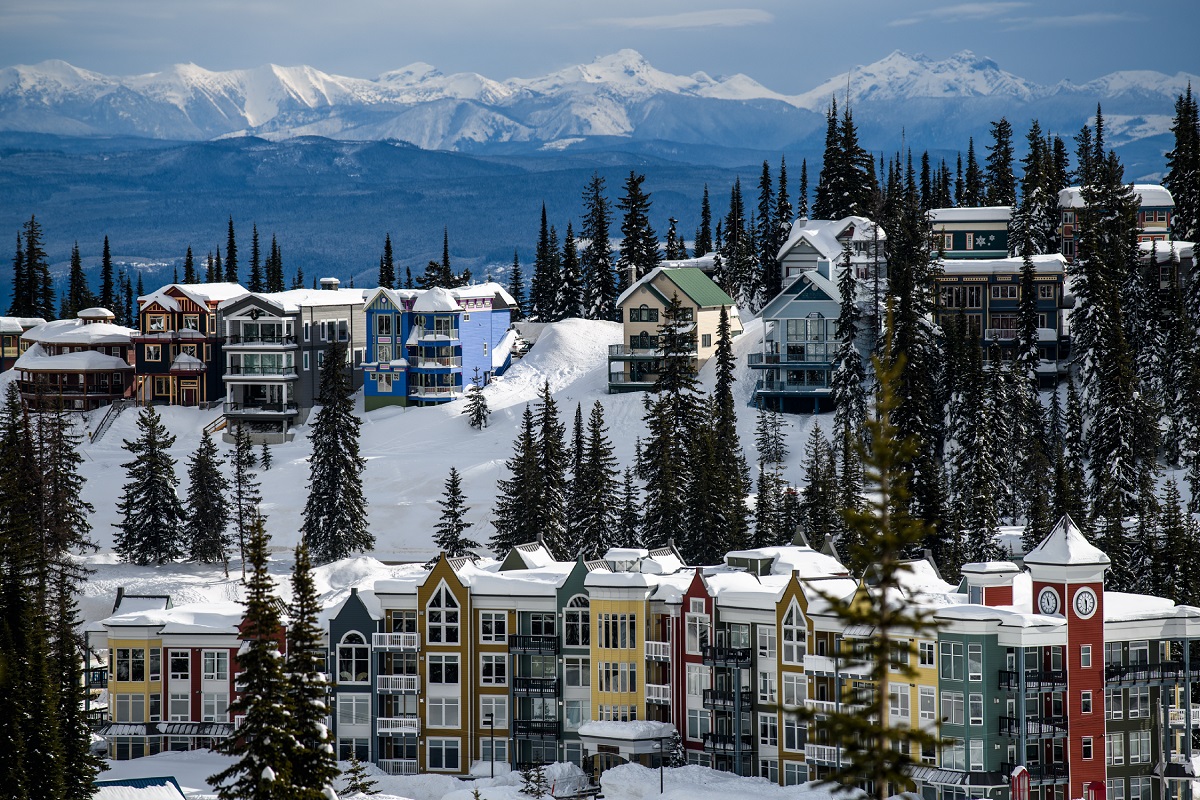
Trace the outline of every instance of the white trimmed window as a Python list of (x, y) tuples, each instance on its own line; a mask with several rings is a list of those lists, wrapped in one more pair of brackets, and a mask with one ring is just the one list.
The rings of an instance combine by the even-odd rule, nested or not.
[(711, 722), (710, 711), (703, 709), (688, 709), (687, 732), (688, 739), (697, 741), (702, 739), (704, 734), (711, 732)]
[(460, 724), (460, 700), (456, 697), (446, 697), (442, 698), (428, 698), (426, 702), (426, 714), (428, 726), (432, 728), (458, 728)]
[(481, 665), (480, 684), (488, 686), (507, 686), (507, 656), (503, 654), (483, 654), (481, 658)]
[(344, 693), (338, 697), (338, 725), (370, 725), (370, 696), (364, 693), (348, 694)]
[(799, 751), (803, 750), (803, 737), (804, 725), (798, 715), (785, 713), (783, 716), (784, 749), (792, 751)]
[(184, 693), (173, 693), (169, 695), (168, 702), (168, 717), (169, 721), (190, 721), (190, 693)]
[(428, 603), (427, 616), (427, 628), (429, 644), (456, 644), (460, 641), (459, 636), (459, 604), (446, 585), (442, 583), (435, 592)]
[(920, 641), (918, 644), (919, 666), (931, 668), (935, 666), (936, 655), (935, 648), (935, 643), (931, 641)]
[(564, 664), (565, 686), (569, 688), (581, 688), (590, 686), (590, 657), (569, 656), (563, 658)]
[(920, 686), (918, 690), (919, 704), (919, 715), (921, 720), (935, 720), (937, 715), (936, 706), (936, 691), (935, 687), (929, 686)]
[(459, 655), (452, 655), (430, 654), (428, 658), (428, 684), (433, 685), (457, 685), (459, 681)]
[(229, 662), (229, 653), (225, 651), (203, 651), (202, 658), (202, 675), (204, 680), (218, 680), (223, 681), (228, 680)]
[(806, 646), (806, 625), (802, 614), (797, 604), (793, 601), (784, 617), (782, 629), (782, 659), (785, 664), (802, 664)]
[(338, 673), (338, 679), (340, 683), (365, 683), (370, 681), (369, 656), (369, 649), (363, 635), (355, 630), (344, 635), (337, 649)]
[(569, 646), (585, 647), (590, 645), (590, 617), (589, 598), (582, 596), (576, 596), (571, 598), (564, 613), (564, 645)]
[(428, 741), (427, 766), (430, 771), (458, 771), (460, 767), (460, 740), (456, 738), (430, 738)]
[(229, 697), (227, 693), (203, 693), (202, 698), (202, 722), (228, 722), (228, 707)]
[(777, 675), (773, 672), (759, 672), (758, 697), (759, 702), (775, 704), (777, 696)]
[(783, 703), (784, 707), (795, 707), (803, 705), (807, 698), (807, 678), (802, 674), (785, 672), (782, 677)]
[(173, 680), (187, 680), (190, 675), (190, 653), (186, 650), (170, 650), (168, 655), (169, 677)]
[(486, 611), (480, 613), (480, 642), (485, 643), (497, 644), (507, 642), (507, 612), (490, 612)]

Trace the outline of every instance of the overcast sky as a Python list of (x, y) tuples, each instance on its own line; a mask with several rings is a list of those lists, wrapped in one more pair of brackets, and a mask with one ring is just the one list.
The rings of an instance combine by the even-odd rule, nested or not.
[(777, 91), (796, 94), (858, 64), (872, 63), (896, 49), (941, 59), (964, 48), (996, 60), (1003, 69), (1037, 82), (1086, 81), (1115, 70), (1200, 71), (1195, 34), (1200, 17), (1200, 1), (1186, 0), (1062, 2), (1058, 0), (955, 2), (924, 0), (761, 0), (742, 6), (716, 0), (223, 0), (0, 0), (0, 66), (59, 58), (81, 67), (111, 74), (153, 73), (173, 63), (190, 62), (215, 70), (250, 67), (270, 62), (285, 65), (307, 64), (330, 73), (367, 78), (421, 60), (446, 72), (473, 71), (495, 79), (536, 76), (627, 47), (641, 51), (656, 67), (674, 73), (746, 74)]

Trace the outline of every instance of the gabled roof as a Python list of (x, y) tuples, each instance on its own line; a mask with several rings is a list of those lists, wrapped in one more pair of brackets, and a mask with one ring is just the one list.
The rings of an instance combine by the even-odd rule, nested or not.
[(700, 308), (729, 307), (731, 316), (735, 314), (736, 302), (706, 275), (701, 270), (694, 268), (679, 268), (657, 267), (624, 291), (617, 300), (618, 307), (639, 288), (645, 287), (659, 296), (664, 303), (670, 301), (653, 285), (655, 280), (660, 274), (677, 287), (679, 291)]
[(764, 319), (770, 319), (778, 315), (781, 309), (789, 303), (797, 301), (831, 302), (840, 306), (841, 302), (841, 294), (836, 282), (827, 278), (816, 270), (804, 270), (763, 308), (759, 315)]
[(1006, 222), (1010, 220), (1013, 212), (1013, 207), (1008, 205), (1003, 206), (938, 208), (929, 210), (931, 224), (962, 222), (1001, 221)]
[[(887, 240), (886, 233), (881, 226), (876, 226), (872, 220), (859, 216), (850, 216), (839, 220), (814, 220), (802, 217), (794, 221), (788, 238), (777, 254), (777, 259), (783, 259), (786, 254), (802, 241), (806, 242), (827, 260), (833, 261), (840, 257), (843, 247), (842, 242), (838, 239), (852, 226), (851, 241), (869, 241), (876, 235), (881, 243)], [(878, 228), (873, 234), (873, 228)]]
[[(1154, 184), (1133, 184), (1134, 193), (1139, 197), (1139, 206), (1158, 207), (1171, 207), (1175, 205), (1171, 192), (1163, 186)], [(1084, 203), (1080, 186), (1070, 186), (1059, 191), (1058, 198), (1058, 204), (1060, 208), (1082, 208)]]
[(247, 294), (247, 289), (239, 284), (231, 282), (215, 282), (198, 284), (169, 284), (138, 298), (139, 307), (144, 307), (152, 302), (156, 302), (163, 307), (173, 311), (178, 310), (178, 304), (170, 293), (171, 289), (187, 297), (199, 306), (204, 307), (211, 303), (218, 303)]
[(116, 780), (99, 780), (95, 782), (94, 800), (184, 800), (185, 796), (174, 777), (157, 777), (131, 778)]

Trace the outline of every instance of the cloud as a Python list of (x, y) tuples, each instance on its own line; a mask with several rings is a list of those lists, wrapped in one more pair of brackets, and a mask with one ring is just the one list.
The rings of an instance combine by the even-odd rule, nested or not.
[(1092, 25), (1102, 25), (1140, 21), (1145, 18), (1138, 15), (1121, 12), (1090, 12), (1081, 14), (1034, 17), (1016, 17), (1006, 18), (1000, 21), (1007, 25), (1006, 30), (1013, 30), (1048, 27), (1074, 27)]
[(889, 27), (898, 27), (912, 25), (927, 21), (938, 21), (946, 23), (980, 20), (1011, 13), (1020, 9), (1030, 6), (1030, 2), (1017, 2), (969, 2), (939, 7), (920, 12), (913, 16), (897, 19), (887, 23)]
[(740, 27), (773, 23), (775, 18), (771, 13), (760, 9), (714, 9), (706, 11), (685, 12), (676, 14), (635, 17), (604, 18), (592, 20), (591, 24), (604, 25), (634, 29), (679, 29)]

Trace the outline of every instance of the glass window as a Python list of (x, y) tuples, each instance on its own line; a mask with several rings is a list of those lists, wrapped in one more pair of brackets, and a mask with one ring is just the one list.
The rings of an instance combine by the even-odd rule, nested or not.
[(968, 659), (968, 679), (971, 681), (981, 681), (983, 677), (983, 665), (982, 644), (970, 644), (967, 649)]
[(984, 741), (981, 739), (971, 739), (969, 747), (970, 759), (970, 771), (976, 772), (980, 772), (984, 771)]
[(145, 360), (150, 361), (157, 362), (161, 361), (161, 357), (162, 349), (161, 345), (153, 344), (147, 344), (145, 347)]
[(460, 700), (456, 697), (447, 697), (443, 698), (428, 698), (426, 704), (426, 714), (429, 727), (458, 728), (460, 723)]
[(1129, 764), (1141, 764), (1150, 763), (1151, 759), (1151, 732), (1147, 730), (1139, 730), (1129, 732)]
[(582, 724), (590, 719), (590, 701), (581, 699), (568, 699), (564, 701), (565, 714), (564, 723), (566, 730), (577, 730)]
[(435, 771), (458, 771), (460, 758), (459, 754), (460, 742), (458, 738), (431, 738), (428, 742), (428, 769)]
[(965, 715), (964, 712), (964, 699), (962, 692), (942, 692), (942, 707), (945, 724), (960, 725), (964, 724)]
[(925, 720), (932, 720), (936, 719), (936, 691), (935, 687), (929, 686), (919, 686), (919, 711), (920, 719)]
[(503, 654), (482, 654), (480, 684), (487, 685), (502, 686), (507, 684), (507, 656)]
[(390, 336), (392, 333), (392, 328), (393, 316), (389, 314), (380, 314), (376, 316), (377, 328), (377, 335), (382, 336)]
[(1105, 735), (1105, 751), (1106, 765), (1111, 766), (1118, 766), (1124, 764), (1124, 733), (1109, 733)]
[(1089, 714), (1093, 712), (1092, 691), (1082, 691), (1080, 697), (1080, 709), (1082, 714)]
[(797, 707), (803, 705), (807, 698), (807, 681), (805, 676), (801, 674), (784, 672), (782, 680), (783, 686), (783, 703), (785, 707)]
[(507, 641), (507, 612), (485, 612), (480, 614), (480, 641), (484, 643), (503, 643)]
[(910, 692), (908, 684), (889, 685), (889, 701), (890, 713), (892, 717), (897, 717), (908, 718), (910, 715)]
[(783, 662), (790, 664), (802, 664), (806, 646), (806, 624), (802, 614), (797, 604), (793, 602), (789, 608), (783, 620), (782, 635)]
[(775, 714), (771, 713), (761, 713), (759, 716), (759, 742), (761, 746), (778, 747), (778, 720)]
[(984, 710), (983, 695), (980, 693), (971, 693), (969, 696), (969, 716), (970, 724), (974, 726), (979, 726), (984, 724), (983, 716)]
[(952, 642), (944, 641), (940, 643), (941, 659), (939, 677), (944, 680), (963, 680), (964, 673), (963, 666), (963, 644), (959, 642)]
[(1082, 737), (1081, 742), (1082, 758), (1085, 760), (1093, 760), (1093, 737)]
[(353, 758), (365, 762), (370, 760), (369, 740), (366, 738), (338, 738), (338, 759), (344, 761), (348, 761)]
[(455, 655), (432, 655), (428, 655), (428, 682), (432, 685), (453, 685), (459, 683), (459, 657)]
[(565, 687), (578, 688), (590, 686), (590, 657), (564, 657)]
[(785, 713), (783, 717), (784, 737), (784, 749), (795, 751), (799, 751), (803, 749), (804, 739), (804, 724), (798, 715), (790, 714)]
[(1092, 659), (1092, 650), (1091, 645), (1082, 645), (1080, 649), (1080, 655), (1081, 667), (1085, 669), (1091, 667)]
[(216, 680), (223, 681), (228, 680), (229, 653), (225, 651), (202, 651), (202, 674), (204, 680)]
[(935, 664), (935, 644), (931, 641), (922, 641), (918, 642), (919, 667), (933, 667)]
[(161, 648), (149, 648), (149, 681), (157, 681), (161, 680)]
[(202, 721), (209, 722), (228, 722), (228, 693), (203, 693), (202, 698)]
[(530, 614), (530, 633), (535, 636), (552, 637), (556, 635), (555, 626), (555, 614), (551, 612), (548, 613), (539, 612)]
[[(702, 647), (708, 644), (708, 621), (707, 617), (699, 614), (689, 613), (686, 620), (686, 649), (689, 654), (700, 654)], [(699, 601), (703, 611), (703, 601)]]
[(570, 599), (564, 614), (565, 637), (564, 642), (567, 646), (590, 646), (590, 614), (588, 597), (577, 596)]
[(459, 606), (456, 600), (444, 583), (437, 588), (428, 605), (427, 630), (430, 644), (455, 644), (459, 642)]
[(704, 734), (711, 732), (710, 723), (710, 712), (704, 709), (698, 709), (688, 708), (687, 736), (690, 740), (698, 740), (702, 739)]
[[(493, 761), (504, 763), (508, 761), (507, 739), (494, 739), (490, 737), (481, 738), (481, 758), (484, 762)], [(494, 755), (492, 750), (493, 744), (495, 748)]]
[(366, 694), (343, 694), (338, 697), (338, 725), (365, 725), (370, 724), (370, 697)]
[(345, 635), (337, 648), (338, 660), (338, 681), (344, 683), (364, 683), (370, 681), (369, 660), (369, 649), (363, 636), (357, 632), (350, 632)]
[(784, 767), (784, 786), (799, 785), (808, 782), (808, 773), (806, 764), (800, 764), (793, 762), (785, 762)]
[(168, 715), (170, 721), (186, 721), (190, 720), (190, 693), (171, 693), (168, 699)]
[(777, 690), (777, 681), (775, 672), (760, 672), (758, 684), (758, 698), (759, 702), (769, 703), (773, 704), (776, 702)]
[(758, 653), (759, 658), (767, 659), (774, 661), (776, 654), (776, 632), (773, 627), (765, 625), (761, 625), (757, 627)]

